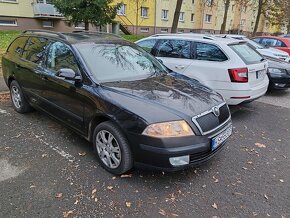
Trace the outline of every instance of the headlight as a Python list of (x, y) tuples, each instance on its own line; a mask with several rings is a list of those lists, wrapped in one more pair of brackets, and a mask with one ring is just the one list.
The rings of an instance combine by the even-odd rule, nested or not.
[(147, 127), (143, 132), (142, 134), (144, 135), (148, 135), (148, 136), (161, 138), (166, 137), (175, 137), (190, 136), (195, 135), (192, 130), (190, 126), (183, 120), (179, 121), (175, 121), (160, 123), (152, 124)]
[(269, 72), (271, 77), (282, 77), (286, 75), (287, 75), (287, 71), (285, 69), (273, 68), (268, 68), (268, 72)]

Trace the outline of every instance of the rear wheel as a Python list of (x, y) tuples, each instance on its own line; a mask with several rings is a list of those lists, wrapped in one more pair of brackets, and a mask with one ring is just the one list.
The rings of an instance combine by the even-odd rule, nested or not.
[(26, 113), (32, 111), (33, 109), (29, 104), (25, 98), (21, 89), (17, 81), (13, 80), (10, 85), (10, 94), (12, 103), (15, 110), (20, 113)]
[(128, 171), (132, 168), (133, 164), (133, 159), (131, 151), (127, 140), (123, 134), (120, 130), (115, 124), (110, 121), (107, 121), (100, 124), (95, 128), (93, 137), (94, 137), (93, 144), (94, 142), (94, 149), (98, 159), (103, 168), (104, 168), (111, 173), (118, 175), (122, 174)]

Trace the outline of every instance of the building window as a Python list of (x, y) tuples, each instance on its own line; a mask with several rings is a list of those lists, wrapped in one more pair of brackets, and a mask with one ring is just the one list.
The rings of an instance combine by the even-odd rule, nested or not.
[(17, 26), (17, 20), (4, 20), (0, 19), (0, 26)]
[(240, 25), (241, 27), (245, 26), (246, 20), (244, 19), (242, 19)]
[(45, 21), (42, 21), (42, 26), (46, 28), (50, 28), (54, 27), (54, 25), (53, 21), (49, 20)]
[(118, 15), (122, 15), (125, 16), (126, 14), (126, 4), (122, 4), (118, 10), (117, 8), (117, 13)]
[(213, 6), (213, 0), (206, 0), (206, 5), (209, 7)]
[(192, 0), (192, 4), (194, 4), (194, 0)]
[(37, 0), (37, 3), (50, 4), (52, 4), (52, 0)]
[(75, 29), (77, 29), (84, 30), (85, 28), (85, 24), (83, 23), (77, 23), (79, 24), (75, 24)]
[(160, 32), (163, 33), (168, 33), (168, 28), (161, 28)]
[(246, 13), (247, 11), (247, 6), (242, 6), (242, 12)]
[(191, 22), (194, 22), (194, 14), (192, 12), (191, 17)]
[(179, 19), (180, 22), (184, 22), (184, 17), (185, 13), (184, 12), (180, 12)]
[(146, 28), (142, 27), (141, 29), (140, 27), (140, 32), (143, 33), (148, 33), (149, 32), (149, 28)]
[(212, 15), (206, 14), (205, 17), (205, 22), (210, 23), (211, 23), (212, 17)]
[(161, 15), (161, 19), (164, 20), (168, 20), (168, 12), (170, 11), (162, 9)]
[(184, 33), (184, 30), (182, 29), (178, 29), (178, 33)]
[(141, 7), (141, 17), (147, 18), (148, 16), (148, 7)]
[(0, 2), (14, 3), (17, 3), (17, 0), (0, 0)]

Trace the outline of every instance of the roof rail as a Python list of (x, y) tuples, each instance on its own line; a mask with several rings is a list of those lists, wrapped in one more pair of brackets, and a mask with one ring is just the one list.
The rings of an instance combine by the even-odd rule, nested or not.
[(94, 35), (94, 34), (96, 35), (100, 34), (114, 36), (118, 38), (122, 38), (122, 37), (116, 34), (104, 32), (96, 31), (90, 31), (80, 30), (76, 30), (71, 33), (83, 34), (81, 33), (85, 34), (89, 34)]
[(63, 39), (67, 39), (65, 35), (59, 32), (50, 31), (44, 30), (30, 29), (32, 30), (26, 30), (22, 32), (25, 33), (47, 33), (56, 35), (61, 38)]
[(170, 34), (156, 34), (151, 36), (151, 37), (166, 36), (183, 36), (192, 37), (201, 38), (209, 40), (215, 40), (215, 36), (210, 35), (206, 34), (194, 33), (174, 33)]

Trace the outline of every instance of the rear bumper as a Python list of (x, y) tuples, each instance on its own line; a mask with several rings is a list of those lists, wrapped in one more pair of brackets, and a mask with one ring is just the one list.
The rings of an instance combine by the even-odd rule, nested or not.
[[(135, 166), (143, 168), (154, 169), (165, 171), (176, 171), (187, 168), (193, 166), (199, 165), (209, 160), (219, 152), (225, 144), (227, 140), (225, 141), (214, 150), (212, 152), (211, 144), (212, 138), (218, 135), (224, 131), (232, 125), (230, 121), (214, 133), (209, 136), (193, 136), (180, 138), (164, 139), (157, 139), (141, 136), (133, 135), (129, 138), (130, 144), (135, 146), (132, 146), (135, 162)], [(189, 155), (190, 159), (189, 164), (184, 165), (180, 166), (172, 166), (168, 158)], [(141, 137), (141, 139), (138, 144), (136, 140)]]
[(249, 102), (253, 101), (261, 97), (267, 92), (269, 83), (268, 77), (264, 79), (262, 83), (257, 86), (251, 88), (249, 84), (235, 84), (232, 86), (233, 90), (216, 90), (222, 94), (228, 104), (229, 105), (237, 105), (242, 103)]

